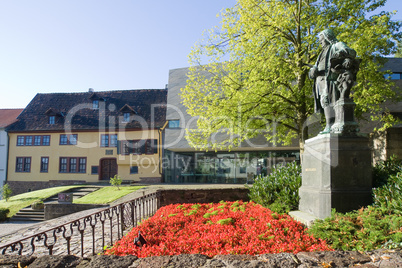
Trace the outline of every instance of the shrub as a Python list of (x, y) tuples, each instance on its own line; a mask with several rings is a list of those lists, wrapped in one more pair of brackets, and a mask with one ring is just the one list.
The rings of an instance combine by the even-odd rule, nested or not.
[(12, 195), (12, 191), (8, 184), (5, 184), (2, 188), (2, 196), (4, 200), (5, 198), (6, 202), (8, 202), (8, 200), (11, 196)]
[(378, 163), (374, 168), (374, 176), (373, 185), (378, 188), (373, 188), (374, 201), (373, 205), (359, 210), (350, 212), (345, 214), (333, 212), (330, 218), (318, 221), (309, 229), (309, 232), (320, 238), (325, 239), (331, 244), (333, 248), (343, 250), (371, 250), (379, 248), (402, 248), (402, 195), (401, 191), (402, 187), (402, 176), (401, 161), (392, 156), (389, 160)]
[(374, 205), (380, 209), (387, 214), (402, 214), (402, 171), (395, 175), (391, 175), (387, 180), (387, 183), (382, 186), (378, 188), (373, 189), (374, 201)]
[(43, 200), (38, 200), (36, 201), (31, 204), (31, 208), (34, 210), (40, 210), (44, 209), (44, 204)]
[(381, 248), (397, 247), (402, 244), (402, 215), (388, 214), (384, 214), (382, 210), (372, 206), (344, 214), (333, 211), (331, 217), (321, 220), (316, 221), (312, 227), (307, 231), (318, 238), (325, 239), (334, 249), (343, 250), (353, 250), (366, 251)]
[(8, 208), (0, 208), (0, 221), (3, 221), (7, 219), (7, 216), (10, 211)]
[(258, 176), (255, 180), (253, 185), (249, 188), (250, 192), (249, 195), (250, 199), (257, 203), (269, 208), (274, 211), (280, 213), (288, 212), (291, 210), (298, 208), (299, 198), (299, 189), (301, 186), (301, 167), (297, 162), (292, 162), (285, 165), (279, 165), (275, 166), (270, 174), (266, 176)]
[(122, 181), (121, 177), (117, 175), (113, 176), (115, 177), (110, 178), (110, 184), (117, 187), (118, 190), (120, 190), (119, 187), (121, 185)]
[(389, 177), (397, 174), (398, 173), (402, 172), (402, 160), (399, 159), (395, 156), (391, 156), (390, 159), (386, 160), (387, 161), (382, 161), (376, 164), (373, 169), (373, 187), (375, 188), (380, 187), (386, 184), (388, 180)]

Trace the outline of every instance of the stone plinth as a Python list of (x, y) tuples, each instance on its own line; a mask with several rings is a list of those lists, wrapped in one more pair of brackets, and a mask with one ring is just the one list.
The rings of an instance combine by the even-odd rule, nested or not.
[(305, 212), (322, 219), (331, 215), (331, 211), (334, 207), (338, 212), (347, 212), (371, 204), (372, 198), (372, 184), (371, 151), (369, 145), (369, 138), (360, 136), (345, 136), (334, 134), (324, 134), (305, 141), (305, 146), (304, 153), (302, 157), (302, 185), (299, 191), (300, 199), (299, 210)]
[(358, 123), (354, 120), (354, 110), (356, 105), (353, 100), (349, 98), (337, 100), (334, 106), (335, 116), (335, 121), (331, 128), (331, 133), (346, 135), (356, 135), (359, 131)]

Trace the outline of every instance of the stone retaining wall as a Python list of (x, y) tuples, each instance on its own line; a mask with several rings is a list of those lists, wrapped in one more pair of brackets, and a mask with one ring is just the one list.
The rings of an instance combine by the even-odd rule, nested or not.
[(52, 203), (48, 204), (45, 204), (45, 210), (44, 208), (45, 216), (45, 220), (48, 220), (56, 218), (62, 216), (67, 215), (81, 211), (95, 208), (104, 207), (109, 207), (109, 205), (105, 205), (85, 204), (65, 204)]
[(139, 258), (131, 255), (122, 257), (120, 256), (110, 256), (98, 255), (87, 258), (81, 258), (73, 255), (55, 256), (44, 256), (40, 257), (30, 256), (14, 256), (0, 255), (0, 268), (10, 268), (25, 267), (32, 268), (55, 267), (68, 267), (87, 268), (110, 267), (128, 268), (177, 267), (230, 267), (234, 268), (253, 267), (263, 267), (278, 268), (285, 267), (289, 268), (326, 267), (402, 267), (402, 252), (399, 250), (377, 250), (372, 252), (360, 253), (355, 251), (311, 252), (302, 252), (295, 254), (288, 253), (270, 254), (265, 254), (256, 256), (248, 255), (218, 255), (211, 258), (201, 254), (185, 254), (173, 256), (159, 256), (144, 258)]
[(229, 201), (234, 201), (239, 200), (248, 201), (249, 199), (248, 194), (249, 190), (245, 188), (227, 188), (225, 189), (195, 189), (193, 190), (189, 189), (183, 190), (169, 189), (160, 191), (160, 206), (165, 206), (170, 204), (183, 203), (208, 203), (212, 202), (216, 203), (222, 200)]

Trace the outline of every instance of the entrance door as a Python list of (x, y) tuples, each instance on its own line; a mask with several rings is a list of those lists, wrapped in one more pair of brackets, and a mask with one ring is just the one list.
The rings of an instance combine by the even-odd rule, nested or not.
[(101, 162), (101, 170), (100, 179), (103, 180), (110, 180), (110, 178), (115, 176), (117, 173), (117, 162), (115, 158), (111, 159), (102, 159)]

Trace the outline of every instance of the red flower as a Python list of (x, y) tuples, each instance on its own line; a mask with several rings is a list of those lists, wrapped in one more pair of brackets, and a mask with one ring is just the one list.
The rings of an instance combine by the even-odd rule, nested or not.
[[(198, 253), (213, 256), (219, 254), (247, 254), (252, 255), (269, 253), (311, 251), (332, 250), (325, 242), (306, 233), (305, 227), (287, 215), (280, 215), (252, 202), (235, 201), (237, 202), (222, 202), (215, 204), (191, 204), (171, 205), (160, 208), (155, 215), (136, 227), (111, 248), (104, 253), (108, 255), (134, 255), (141, 257), (164, 255), (193, 254)], [(133, 242), (139, 231), (147, 241), (146, 245), (141, 248), (135, 246)]]

